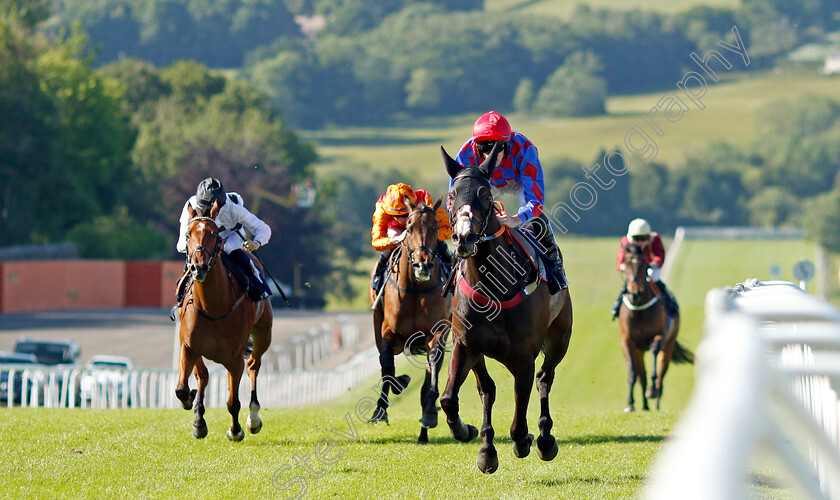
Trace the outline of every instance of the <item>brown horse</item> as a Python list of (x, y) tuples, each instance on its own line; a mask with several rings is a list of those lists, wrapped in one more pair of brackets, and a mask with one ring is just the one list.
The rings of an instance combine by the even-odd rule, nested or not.
[[(678, 363), (693, 363), (694, 354), (677, 342), (680, 320), (679, 315), (669, 317), (664, 304), (658, 297), (653, 285), (648, 276), (649, 265), (645, 258), (643, 248), (635, 243), (625, 246), (624, 268), (623, 272), (627, 291), (622, 298), (619, 320), (622, 348), (628, 371), (629, 396), (625, 412), (635, 411), (634, 389), (637, 379), (641, 387), (643, 396), (643, 410), (649, 410), (648, 399), (656, 399), (656, 408), (660, 409), (660, 402), (663, 389), (663, 380), (671, 361)], [(651, 385), (647, 386), (644, 352), (651, 350), (653, 361), (652, 368)]]
[[(456, 283), (452, 308), (452, 329), (454, 340), (447, 383), (441, 401), (453, 438), (463, 442), (472, 441), (479, 433), (475, 426), (464, 424), (459, 414), (458, 393), (470, 370), (474, 371), (483, 405), (482, 443), (477, 464), (482, 473), (493, 473), (498, 467), (491, 416), (496, 390), (485, 364), (485, 355), (503, 364), (514, 376), (515, 412), (510, 431), (515, 456), (522, 459), (529, 454), (534, 436), (528, 432), (527, 407), (534, 380), (535, 361), (540, 351), (544, 351), (544, 361), (535, 378), (540, 398), (539, 436), (537, 440), (537, 453), (542, 460), (551, 461), (559, 450), (551, 431), (553, 423), (549, 413), (549, 395), (555, 375), (555, 369), (567, 353), (572, 327), (572, 305), (568, 288), (551, 295), (544, 280), (528, 293), (520, 269), (509, 260), (512, 248), (508, 238), (508, 229), (501, 225), (495, 213), (490, 181), (492, 167), (487, 160), (477, 167), (462, 167), (441, 148), (450, 177), (454, 178), (449, 195), (456, 256), (461, 258), (455, 276)], [(488, 158), (496, 158), (497, 145)]]
[(406, 237), (391, 255), (387, 280), (382, 285), (382, 296), (377, 304), (374, 290), (370, 288), (370, 302), (376, 305), (373, 309), (374, 335), (379, 352), (382, 377), (381, 393), (372, 422), (387, 421), (388, 393), (400, 394), (411, 378), (405, 374), (395, 379), (394, 357), (405, 350), (414, 364), (414, 354), (427, 353), (427, 362), (422, 364), (426, 371), (421, 393), (422, 416), (419, 443), (428, 443), (427, 429), (436, 427), (438, 420), (437, 400), (438, 396), (438, 377), (444, 353), (442, 342), (449, 327), (447, 319), (449, 311), (447, 299), (440, 294), (443, 278), (441, 264), (434, 251), (438, 240), (438, 224), (435, 213), (442, 202), (439, 198), (432, 208), (420, 202), (416, 205), (408, 204), (409, 212), (406, 223)]
[[(225, 265), (221, 257), (224, 243), (219, 235), (219, 229), (214, 221), (220, 210), (215, 201), (208, 217), (198, 217), (192, 207), (188, 207), (190, 220), (187, 232), (188, 271), (192, 276), (191, 290), (180, 310), (180, 341), (181, 345), (178, 383), (175, 393), (185, 409), (190, 410), (195, 402), (195, 419), (193, 425), (193, 435), (197, 438), (206, 437), (207, 429), (204, 414), (204, 396), (209, 376), (203, 357), (224, 365), (228, 372), (229, 394), (227, 407), (233, 421), (226, 437), (233, 441), (240, 441), (245, 437), (238, 420), (240, 405), (238, 390), (244, 366), (245, 350), (250, 335), (253, 339), (253, 349), (247, 363), (251, 387), (250, 414), (246, 422), (249, 432), (255, 435), (263, 425), (258, 413), (260, 408), (257, 396), (257, 377), (261, 364), (261, 357), (271, 344), (272, 307), (267, 299), (254, 303)], [(188, 379), (194, 368), (199, 390), (189, 390)]]

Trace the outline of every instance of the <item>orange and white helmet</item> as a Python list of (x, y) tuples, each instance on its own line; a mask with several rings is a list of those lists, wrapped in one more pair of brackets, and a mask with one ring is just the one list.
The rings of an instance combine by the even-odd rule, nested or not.
[(398, 183), (389, 186), (387, 189), (383, 199), (383, 208), (386, 213), (393, 216), (400, 216), (408, 214), (408, 208), (405, 201), (407, 201), (413, 204), (416, 202), (416, 194), (410, 185), (402, 183)]
[(650, 236), (651, 230), (651, 225), (644, 219), (638, 218), (631, 221), (628, 226), (627, 235), (628, 239), (631, 239), (635, 236)]

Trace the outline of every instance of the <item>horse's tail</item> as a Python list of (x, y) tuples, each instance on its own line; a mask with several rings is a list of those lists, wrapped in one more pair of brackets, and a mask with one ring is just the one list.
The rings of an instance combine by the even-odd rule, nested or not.
[(678, 363), (685, 363), (694, 364), (695, 356), (693, 352), (683, 346), (678, 342), (676, 342), (671, 361)]

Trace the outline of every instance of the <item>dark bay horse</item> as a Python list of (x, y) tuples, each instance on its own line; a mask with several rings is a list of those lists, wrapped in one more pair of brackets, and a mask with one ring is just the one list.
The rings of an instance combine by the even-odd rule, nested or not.
[[(253, 337), (253, 350), (248, 359), (247, 365), (251, 386), (250, 414), (247, 420), (247, 428), (252, 435), (260, 431), (262, 424), (259, 414), (260, 406), (257, 397), (257, 377), (261, 364), (261, 357), (270, 345), (273, 314), (269, 300), (254, 302), (247, 296), (247, 292), (231, 274), (221, 257), (224, 243), (219, 235), (219, 230), (214, 220), (220, 208), (214, 201), (208, 217), (197, 216), (192, 207), (188, 207), (190, 220), (187, 232), (188, 271), (192, 276), (191, 288), (180, 310), (180, 344), (179, 380), (175, 393), (185, 409), (190, 410), (195, 402), (195, 419), (193, 425), (193, 435), (197, 438), (206, 437), (207, 429), (204, 414), (204, 396), (209, 376), (203, 357), (224, 365), (228, 372), (229, 396), (226, 404), (233, 421), (226, 436), (233, 441), (241, 441), (245, 436), (238, 420), (240, 405), (238, 390), (245, 362), (244, 356), (249, 337)], [(194, 368), (199, 390), (190, 390), (188, 384), (189, 375)]]
[[(622, 348), (628, 371), (629, 396), (625, 412), (635, 411), (634, 388), (637, 380), (642, 390), (643, 410), (649, 410), (648, 399), (656, 399), (656, 408), (660, 409), (660, 402), (663, 389), (663, 380), (671, 361), (678, 363), (693, 363), (694, 354), (677, 342), (680, 320), (679, 315), (669, 318), (664, 304), (658, 297), (653, 285), (648, 276), (649, 266), (645, 258), (643, 248), (635, 244), (625, 245), (624, 275), (627, 291), (622, 298), (619, 320)], [(643, 353), (650, 350), (653, 358), (651, 383), (648, 387)]]
[[(438, 239), (438, 224), (435, 213), (442, 202), (439, 198), (432, 208), (420, 202), (416, 205), (408, 204), (409, 212), (406, 223), (406, 237), (394, 251), (389, 262), (390, 273), (383, 284), (382, 297), (373, 309), (374, 335), (379, 352), (382, 377), (381, 394), (372, 421), (387, 421), (388, 393), (400, 394), (410, 379), (406, 374), (395, 379), (394, 356), (407, 351), (410, 360), (414, 360), (413, 354), (427, 353), (425, 380), (421, 390), (421, 429), (418, 443), (428, 443), (427, 429), (436, 427), (438, 420), (437, 400), (438, 396), (438, 377), (444, 353), (443, 341), (449, 329), (448, 318), (448, 300), (440, 293), (443, 279), (441, 263), (435, 252)], [(370, 288), (370, 299), (372, 306), (376, 301), (375, 292)]]
[[(491, 416), (496, 390), (485, 364), (485, 355), (503, 364), (514, 376), (515, 414), (510, 430), (515, 457), (523, 458), (529, 454), (534, 436), (528, 432), (527, 409), (535, 375), (535, 361), (540, 351), (544, 352), (544, 362), (535, 376), (540, 399), (539, 436), (537, 440), (537, 454), (543, 461), (553, 460), (559, 450), (551, 431), (553, 423), (549, 413), (549, 394), (555, 377), (555, 369), (567, 352), (572, 329), (572, 302), (567, 288), (551, 296), (543, 280), (527, 295), (517, 269), (504, 255), (510, 255), (511, 245), (507, 236), (509, 229), (501, 225), (495, 213), (490, 181), (492, 167), (488, 159), (477, 167), (462, 167), (441, 148), (449, 175), (454, 178), (449, 195), (455, 253), (461, 259), (456, 272), (452, 311), (453, 346), (447, 383), (441, 401), (453, 438), (463, 442), (472, 441), (480, 432), (472, 425), (466, 425), (459, 415), (458, 393), (470, 370), (475, 374), (483, 406), (482, 443), (477, 464), (482, 473), (493, 473), (498, 467)], [(497, 146), (487, 158), (496, 158)]]

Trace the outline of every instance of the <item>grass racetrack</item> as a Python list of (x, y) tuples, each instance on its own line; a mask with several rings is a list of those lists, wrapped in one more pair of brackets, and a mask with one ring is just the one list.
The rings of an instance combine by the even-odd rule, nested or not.
[[(575, 311), (575, 326), (569, 353), (558, 369), (551, 399), (554, 433), (561, 450), (552, 462), (541, 462), (534, 453), (522, 460), (513, 457), (509, 432), (513, 409), (512, 378), (496, 361), (487, 363), (498, 389), (493, 419), (500, 462), (498, 472), (485, 476), (475, 467), (480, 439), (464, 445), (451, 439), (442, 411), (438, 428), (429, 431), (430, 445), (417, 445), (421, 372), (401, 356), (396, 373), (410, 372), (414, 381), (389, 410), (391, 425), (361, 423), (355, 409), (376, 397), (374, 379), (337, 400), (316, 407), (262, 410), (263, 431), (236, 444), (224, 438), (230, 420), (225, 409), (207, 410), (208, 437), (198, 441), (191, 436), (192, 412), (177, 410), (89, 410), (1, 409), (0, 496), (7, 498), (254, 498), (434, 498), (634, 498), (643, 485), (656, 451), (673, 428), (689, 397), (694, 380), (692, 366), (673, 365), (666, 376), (661, 411), (622, 413), (627, 393), (617, 325), (610, 321), (608, 310), (621, 283), (613, 267), (617, 242), (613, 239), (562, 238), (560, 244), (566, 259)], [(670, 285), (681, 301), (683, 320), (680, 341), (694, 351), (701, 337), (704, 297), (709, 288), (730, 285), (749, 277), (767, 278), (769, 265), (778, 264), (783, 269), (782, 279), (790, 280), (793, 262), (813, 255), (813, 246), (800, 240), (728, 241), (686, 241), (672, 271)], [(480, 426), (480, 405), (471, 376), (459, 395), (464, 421)], [(789, 491), (775, 488), (771, 475), (759, 477), (752, 490), (763, 498), (789, 498)], [(539, 409), (534, 390), (529, 408), (529, 428), (535, 433)], [(241, 412), (240, 423), (244, 425), (247, 411)]]

